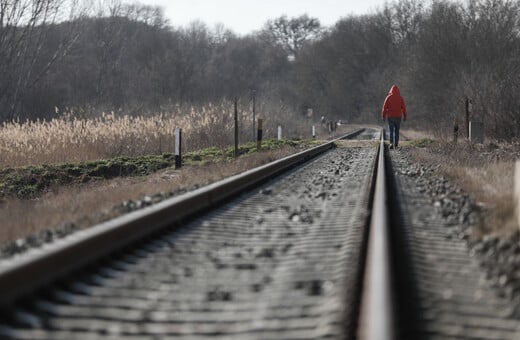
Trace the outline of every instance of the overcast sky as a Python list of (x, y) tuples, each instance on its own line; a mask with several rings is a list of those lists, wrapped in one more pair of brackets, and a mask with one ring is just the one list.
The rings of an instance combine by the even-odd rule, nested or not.
[[(226, 27), (239, 34), (247, 34), (260, 29), (267, 20), (276, 18), (285, 14), (289, 17), (293, 17), (305, 14), (319, 19), (322, 25), (327, 26), (332, 25), (342, 17), (352, 14), (365, 14), (373, 11), (384, 4), (386, 0), (141, 0), (137, 2), (144, 4), (162, 6), (165, 10), (165, 16), (169, 19), (171, 26), (183, 26), (195, 20), (200, 20), (212, 27), (218, 23), (222, 23)], [(124, 0), (135, 4), (136, 0)]]

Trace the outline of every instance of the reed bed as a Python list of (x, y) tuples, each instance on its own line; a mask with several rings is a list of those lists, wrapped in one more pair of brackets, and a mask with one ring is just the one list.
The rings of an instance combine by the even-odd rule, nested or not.
[[(212, 146), (223, 147), (234, 144), (234, 105), (228, 101), (215, 105), (211, 104), (200, 107), (177, 107), (169, 112), (143, 116), (132, 116), (114, 112), (102, 114), (94, 118), (76, 118), (72, 112), (51, 120), (3, 122), (0, 126), (0, 168), (45, 164), (77, 162), (121, 156), (136, 156), (148, 154), (158, 154), (173, 151), (175, 127), (183, 128), (183, 151), (186, 152)], [(285, 125), (285, 136), (300, 137), (303, 130), (308, 130), (300, 124), (293, 114), (278, 108), (269, 112), (257, 112), (257, 117), (262, 117), (267, 120), (263, 136), (275, 137), (276, 124)], [(253, 140), (252, 122), (253, 112), (249, 109), (239, 111), (238, 119), (241, 143)]]

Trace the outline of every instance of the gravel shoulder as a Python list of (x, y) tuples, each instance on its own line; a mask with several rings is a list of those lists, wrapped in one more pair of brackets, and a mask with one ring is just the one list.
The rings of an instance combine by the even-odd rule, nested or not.
[(410, 155), (411, 148), (404, 148), (390, 153), (402, 204), (402, 222), (404, 230), (400, 244), (410, 252), (410, 259), (397, 265), (408, 266), (416, 276), (411, 282), (402, 282), (402, 290), (417, 285), (416, 295), (406, 302), (406, 308), (419, 312), (406, 316), (414, 320), (416, 327), (409, 327), (410, 320), (405, 320), (408, 338), (435, 339), (457, 338), (516, 339), (520, 336), (517, 289), (518, 265), (520, 246), (508, 239), (490, 236), (478, 239), (472, 238), (473, 228), (486, 212), (463, 190), (438, 172), (436, 167), (417, 163)]

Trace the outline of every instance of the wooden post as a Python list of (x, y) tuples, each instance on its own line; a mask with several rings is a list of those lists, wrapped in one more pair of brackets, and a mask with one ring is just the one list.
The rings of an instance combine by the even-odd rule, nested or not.
[(282, 127), (280, 126), (278, 126), (278, 139), (279, 141), (282, 140)]
[(457, 143), (458, 139), (459, 124), (459, 120), (458, 117), (455, 117), (453, 123), (453, 134), (454, 142)]
[(254, 89), (252, 93), (253, 115), (253, 141), (255, 140), (256, 132), (255, 124), (256, 122), (256, 92)]
[(234, 106), (234, 156), (237, 157), (238, 157), (239, 153), (238, 140), (238, 112), (237, 101), (238, 101), (237, 97), (235, 97)]
[(514, 187), (514, 191), (515, 209), (516, 217), (518, 226), (520, 229), (520, 160), (515, 161)]
[(469, 123), (470, 119), (470, 102), (469, 98), (466, 97), (465, 102), (465, 122), (466, 136), (469, 140), (470, 135), (469, 131), (470, 131)]
[(520, 229), (520, 160), (515, 161), (515, 171), (514, 175), (515, 177), (513, 179), (515, 183), (514, 184), (513, 200), (515, 207), (515, 212), (516, 222), (519, 229)]
[(312, 127), (312, 138), (315, 139), (316, 137), (316, 129), (314, 124)]
[(261, 149), (262, 136), (263, 130), (263, 119), (258, 119), (258, 123), (257, 138), (257, 151), (260, 151)]
[(177, 169), (181, 168), (182, 164), (182, 157), (181, 153), (182, 147), (181, 149), (182, 137), (182, 129), (176, 127), (175, 132), (175, 169)]

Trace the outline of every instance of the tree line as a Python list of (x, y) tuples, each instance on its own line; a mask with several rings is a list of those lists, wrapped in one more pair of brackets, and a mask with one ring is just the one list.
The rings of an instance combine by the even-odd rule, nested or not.
[(67, 110), (79, 115), (89, 115), (104, 111), (144, 114), (170, 110), (180, 104), (199, 104), (240, 97), (246, 101), (253, 91), (264, 100), (286, 107), (304, 116), (311, 108), (315, 115), (352, 121), (374, 122), (378, 120), (383, 99), (393, 83), (398, 85), (408, 105), (411, 124), (448, 132), (455, 117), (462, 119), (466, 100), (471, 100), (471, 119), (484, 122), (487, 134), (500, 138), (519, 137), (520, 128), (520, 1), (506, 0), (442, 1), (400, 0), (388, 3), (370, 14), (345, 16), (332, 27), (322, 27), (318, 20), (307, 15), (291, 18), (284, 16), (268, 21), (261, 30), (242, 37), (221, 25), (209, 29), (203, 22), (195, 22), (185, 27), (173, 27), (165, 18), (161, 8), (141, 5), (125, 5), (116, 0), (105, 3), (93, 13), (82, 12), (74, 2), (62, 0), (0, 0), (0, 116), (1, 120), (51, 118)]
[(466, 100), (472, 102), (470, 120), (484, 122), (487, 134), (499, 138), (520, 137), (520, 1), (478, 0), (463, 2), (402, 0), (388, 4), (376, 13), (363, 16), (350, 16), (339, 21), (335, 26), (303, 52), (295, 65), (298, 88), (309, 105), (319, 106), (320, 110), (364, 120), (369, 117), (378, 118), (383, 98), (393, 83), (398, 84), (407, 103), (411, 122), (446, 134), (451, 133), (454, 119), (458, 118), (462, 122), (464, 117)]

